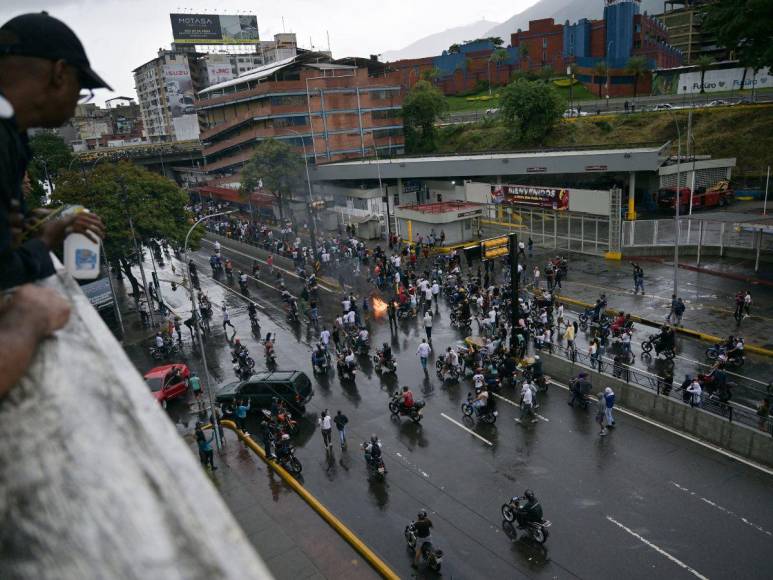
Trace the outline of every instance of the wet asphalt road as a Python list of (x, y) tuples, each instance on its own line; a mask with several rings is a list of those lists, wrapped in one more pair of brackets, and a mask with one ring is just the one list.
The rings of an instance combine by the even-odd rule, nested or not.
[[(423, 332), (416, 320), (402, 323), (398, 332), (391, 335), (385, 321), (369, 320), (373, 345), (389, 340), (397, 358), (399, 379), (378, 377), (364, 358), (355, 384), (344, 384), (334, 375), (313, 379), (315, 392), (296, 442), (305, 486), (404, 577), (413, 574), (401, 531), (421, 507), (427, 509), (435, 525), (434, 542), (446, 552), (442, 575), (455, 578), (508, 577), (577, 578), (651, 578), (656, 575), (672, 578), (768, 578), (763, 562), (773, 543), (773, 513), (770, 476), (677, 436), (618, 412), (616, 429), (607, 437), (600, 437), (591, 412), (567, 407), (567, 393), (554, 385), (541, 399), (537, 424), (516, 424), (519, 410), (507, 400), (498, 400), (499, 418), (493, 427), (464, 421), (459, 407), (471, 384), (442, 384), (434, 374), (423, 375), (415, 352)], [(311, 377), (309, 344), (314, 338), (307, 328), (287, 325), (277, 292), (251, 282), (251, 296), (265, 309), (260, 319), (263, 332), (276, 332), (279, 368), (303, 370)], [(553, 524), (547, 545), (540, 547), (527, 540), (510, 541), (501, 530), (500, 505), (510, 496), (522, 493), (527, 487), (535, 490)], [(226, 302), (239, 335), (263, 369), (262, 347), (251, 337), (244, 299), (209, 278), (205, 253), (196, 257), (203, 285), (215, 305)], [(326, 407), (332, 413), (340, 409), (350, 418), (349, 448), (326, 456), (314, 416)], [(390, 392), (407, 383), (427, 404), (421, 425), (390, 418), (386, 407)], [(212, 336), (206, 346), (214, 383), (219, 385), (233, 380), (229, 350), (216, 307)], [(385, 483), (369, 482), (358, 444), (376, 432), (383, 442), (388, 472)], [(441, 302), (432, 333), (437, 351), (464, 337), (448, 328), (448, 310)], [(192, 417), (184, 401), (170, 404), (170, 414), (183, 430)], [(155, 364), (146, 357), (146, 346), (138, 345), (126, 349), (141, 371)], [(183, 315), (188, 306), (182, 290), (164, 296)], [(322, 303), (326, 314), (338, 308), (339, 296), (323, 292)], [(181, 359), (200, 371), (200, 363), (187, 343)], [(515, 394), (505, 389), (501, 396), (515, 402)], [(232, 253), (238, 268), (242, 258)], [(420, 577), (434, 576), (421, 569)]]

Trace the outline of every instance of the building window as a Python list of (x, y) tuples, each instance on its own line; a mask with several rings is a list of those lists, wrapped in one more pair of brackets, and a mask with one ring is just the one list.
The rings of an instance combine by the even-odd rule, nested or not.
[(392, 91), (382, 90), (370, 91), (371, 98), (375, 100), (383, 100), (391, 98), (392, 94)]
[(548, 40), (547, 38), (543, 38), (543, 48), (546, 49), (548, 45)]
[(384, 110), (372, 111), (371, 115), (373, 119), (390, 119), (400, 117), (401, 113), (401, 109), (390, 109), (388, 110)]
[(636, 33), (640, 33), (641, 31), (641, 24), (639, 23), (638, 22), (635, 26), (635, 31)]
[(302, 105), (306, 105), (306, 97), (302, 95), (280, 95), (271, 97), (270, 101), (272, 106), (283, 106)]
[(308, 116), (297, 116), (295, 117), (282, 117), (273, 119), (273, 127), (275, 128), (292, 127), (290, 126), (308, 125)]

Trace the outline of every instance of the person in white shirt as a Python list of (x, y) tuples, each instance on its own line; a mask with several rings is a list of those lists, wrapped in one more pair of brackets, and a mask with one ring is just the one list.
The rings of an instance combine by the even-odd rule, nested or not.
[(431, 308), (433, 295), (432, 290), (428, 283), (426, 283), (423, 291), (424, 293), (424, 302), (425, 310), (430, 310)]
[(433, 318), (430, 310), (427, 310), (424, 315), (423, 320), (426, 336), (430, 344), (432, 341), (432, 334)]
[(332, 419), (329, 414), (327, 410), (321, 412), (320, 417), (318, 420), (318, 425), (320, 426), (323, 439), (323, 443), (326, 449), (330, 448), (332, 444)]
[(351, 302), (348, 297), (345, 297), (342, 301), (343, 313), (348, 313), (351, 307)]
[(421, 343), (417, 349), (417, 354), (420, 358), (421, 365), (426, 374), (427, 371), (427, 364), (428, 358), (431, 352), (431, 348), (426, 339), (422, 339)]
[(350, 327), (355, 325), (356, 319), (356, 315), (354, 310), (349, 310), (345, 317), (345, 326), (349, 326)]
[(327, 350), (331, 335), (330, 331), (325, 327), (324, 327), (320, 334), (320, 338), (321, 342), (326, 350)]
[(472, 378), (474, 385), (475, 390), (482, 388), (484, 384), (485, 380), (483, 373), (483, 368), (478, 368)]
[(431, 287), (431, 291), (433, 296), (434, 302), (436, 309), (438, 306), (438, 298), (440, 291), (440, 286), (436, 280), (432, 285)]
[(521, 391), (521, 414), (520, 421), (524, 421), (528, 417), (532, 417), (532, 423), (537, 422), (537, 420), (534, 416), (534, 392), (530, 384), (526, 381), (524, 381)]
[(691, 394), (691, 398), (690, 402), (691, 406), (702, 407), (702, 388), (696, 377), (691, 384), (686, 388), (687, 392)]
[(369, 334), (367, 330), (368, 329), (363, 328), (359, 331), (358, 335), (358, 339), (360, 344), (360, 346), (366, 345), (368, 342), (369, 338)]

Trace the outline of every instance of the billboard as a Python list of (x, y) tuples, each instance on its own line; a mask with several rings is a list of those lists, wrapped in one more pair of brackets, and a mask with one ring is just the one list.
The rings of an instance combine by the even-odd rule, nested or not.
[[(744, 89), (773, 87), (773, 77), (767, 67), (761, 69), (755, 74), (752, 68), (746, 68), (746, 77), (742, 67), (711, 70), (706, 71), (703, 80), (703, 88), (705, 93), (741, 90), (742, 81)], [(678, 71), (664, 70), (655, 74), (653, 78), (653, 95), (699, 94), (701, 90), (701, 71), (696, 71), (679, 73)]]
[(555, 210), (567, 210), (569, 207), (569, 190), (562, 188), (552, 188), (536, 186), (516, 185), (491, 185), (491, 192), (492, 204), (518, 204), (544, 208), (549, 208)]
[(180, 44), (256, 44), (259, 39), (256, 15), (224, 15), (202, 14), (170, 14), (171, 19), (174, 42)]
[(233, 79), (234, 77), (233, 71), (230, 63), (207, 63), (208, 86), (210, 86)]
[(163, 65), (163, 76), (168, 106), (177, 140), (186, 140), (198, 138), (198, 120), (195, 108), (194, 91), (189, 67), (187, 61)]

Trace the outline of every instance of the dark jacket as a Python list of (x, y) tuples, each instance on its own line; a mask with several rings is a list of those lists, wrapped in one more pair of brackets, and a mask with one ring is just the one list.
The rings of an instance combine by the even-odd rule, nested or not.
[(15, 120), (11, 118), (0, 118), (0, 289), (8, 288), (47, 277), (54, 273), (54, 267), (47, 247), (39, 238), (32, 238), (17, 246), (13, 246), (9, 218), (12, 200), (18, 200), (22, 213), (26, 214), (26, 207), (22, 190), (22, 181), (31, 157), (26, 134), (19, 133)]

